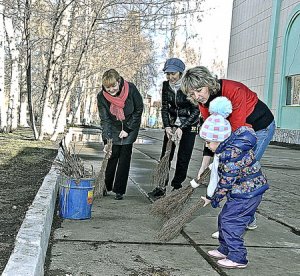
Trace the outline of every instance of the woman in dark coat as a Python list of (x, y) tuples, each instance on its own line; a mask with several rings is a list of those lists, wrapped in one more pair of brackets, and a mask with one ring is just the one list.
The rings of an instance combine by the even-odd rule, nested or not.
[(105, 174), (105, 182), (107, 191), (112, 191), (116, 193), (115, 199), (121, 200), (126, 191), (133, 145), (137, 137), (141, 122), (141, 118), (143, 110), (143, 100), (138, 90), (134, 84), (123, 79), (115, 69), (110, 69), (103, 74), (102, 81), (102, 91), (97, 95), (98, 108), (101, 121), (103, 141), (104, 141), (104, 152), (107, 152), (107, 140), (111, 138), (113, 142), (111, 155), (108, 161), (107, 168)]
[[(161, 156), (162, 158), (166, 151), (166, 146), (168, 141), (171, 137), (175, 138), (178, 142), (177, 162), (174, 176), (171, 182), (171, 186), (176, 190), (182, 188), (182, 182), (186, 179), (188, 167), (191, 157), (197, 131), (197, 127), (199, 122), (199, 111), (197, 105), (191, 103), (183, 93), (180, 88), (181, 84), (181, 78), (185, 68), (185, 64), (178, 58), (171, 58), (166, 61), (163, 70), (168, 80), (163, 82), (162, 95), (162, 107), (161, 111), (163, 124), (165, 131), (164, 139)], [(148, 194), (153, 200), (165, 195), (166, 189), (164, 188), (157, 187)], [(173, 158), (175, 150), (175, 144), (173, 144), (170, 155), (169, 162), (171, 162)], [(168, 186), (168, 179), (164, 185)]]

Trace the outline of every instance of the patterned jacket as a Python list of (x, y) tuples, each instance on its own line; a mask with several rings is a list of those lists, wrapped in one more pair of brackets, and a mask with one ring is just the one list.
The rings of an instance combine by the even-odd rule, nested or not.
[(261, 170), (260, 162), (256, 161), (253, 149), (256, 145), (257, 138), (253, 129), (245, 126), (239, 128), (231, 134), (231, 136), (219, 145), (215, 153), (219, 155), (219, 159), (218, 174), (220, 178), (215, 192), (212, 198), (212, 206), (215, 208), (219, 206), (219, 202), (226, 196), (229, 198), (250, 198), (264, 193), (269, 187), (266, 179)]

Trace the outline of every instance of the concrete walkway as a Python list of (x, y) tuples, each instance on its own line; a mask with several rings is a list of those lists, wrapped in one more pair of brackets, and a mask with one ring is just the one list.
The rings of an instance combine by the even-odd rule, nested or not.
[[(202, 208), (194, 219), (186, 225), (182, 235), (168, 243), (161, 243), (154, 239), (163, 222), (149, 214), (151, 203), (145, 194), (152, 189), (150, 185), (151, 175), (159, 157), (162, 143), (162, 131), (156, 130), (146, 130), (140, 132), (140, 139), (135, 143), (127, 192), (124, 200), (118, 201), (114, 200), (113, 194), (93, 202), (92, 219), (79, 221), (73, 220), (64, 220), (59, 228), (55, 230), (53, 245), (49, 253), (50, 263), (45, 275), (90, 275), (94, 276), (127, 275), (189, 275), (193, 276), (210, 275), (300, 275), (299, 202), (299, 178), (300, 174), (299, 165), (300, 158), (299, 149), (292, 149), (273, 145), (269, 147), (262, 161), (263, 166), (271, 185), (271, 189), (265, 194), (264, 201), (259, 208), (258, 221), (259, 226), (256, 230), (246, 232), (245, 239), (248, 250), (249, 265), (246, 269), (240, 270), (220, 269), (216, 263), (206, 255), (206, 251), (217, 247), (218, 241), (211, 238), (211, 233), (216, 230), (216, 219), (219, 211), (211, 208)], [(87, 166), (92, 165), (99, 169), (103, 154), (101, 150), (103, 146), (99, 143), (86, 143), (81, 152)], [(195, 176), (200, 164), (202, 143), (198, 137), (195, 148), (189, 168), (189, 179)], [(205, 193), (205, 188), (199, 188), (193, 196), (192, 201)], [(185, 182), (186, 186), (189, 180)]]

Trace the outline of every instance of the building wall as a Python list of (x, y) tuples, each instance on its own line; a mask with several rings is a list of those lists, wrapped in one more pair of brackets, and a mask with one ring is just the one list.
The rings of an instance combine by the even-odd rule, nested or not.
[[(285, 78), (284, 71), (286, 67), (285, 60), (294, 53), (287, 51), (287, 39), (293, 16), (300, 7), (300, 0), (233, 0), (233, 6), (231, 32), (227, 74), (227, 78), (243, 82), (258, 94), (259, 98), (265, 102), (269, 106), (273, 113), (278, 126), (274, 140), (284, 142), (295, 143), (300, 144), (300, 123), (296, 123), (292, 118), (298, 117), (298, 121), (300, 122), (300, 107), (286, 108), (284, 99), (285, 87)], [(299, 29), (299, 41), (300, 39), (300, 27)]]
[(227, 74), (228, 78), (240, 81), (246, 84), (258, 93), (259, 97), (263, 96), (267, 56), (269, 33), (269, 29), (272, 11), (272, 1), (251, 0), (247, 1), (243, 0), (235, 0), (233, 3), (233, 8), (231, 32), (230, 40), (229, 53), (228, 70)]

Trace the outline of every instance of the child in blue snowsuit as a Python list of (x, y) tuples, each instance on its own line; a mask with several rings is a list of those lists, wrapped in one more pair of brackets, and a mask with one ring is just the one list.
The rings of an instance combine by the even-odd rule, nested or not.
[(218, 180), (213, 194), (201, 198), (205, 201), (204, 207), (211, 202), (213, 208), (219, 207), (219, 203), (226, 197), (227, 199), (218, 218), (219, 241), (220, 245), (216, 250), (207, 251), (209, 255), (214, 258), (219, 259), (217, 263), (219, 266), (227, 268), (245, 268), (248, 262), (247, 257), (247, 251), (244, 245), (243, 235), (249, 223), (261, 201), (263, 193), (269, 188), (267, 181), (261, 170), (260, 164), (255, 158), (253, 150), (256, 144), (257, 139), (254, 131), (252, 128), (245, 126), (238, 128), (235, 132), (231, 133), (230, 123), (226, 118), (232, 111), (232, 107), (230, 101), (225, 97), (218, 97), (210, 103), (209, 110), (211, 114), (205, 121), (200, 131), (200, 136), (206, 141), (206, 145), (217, 155), (218, 159), (217, 172), (218, 176)]

